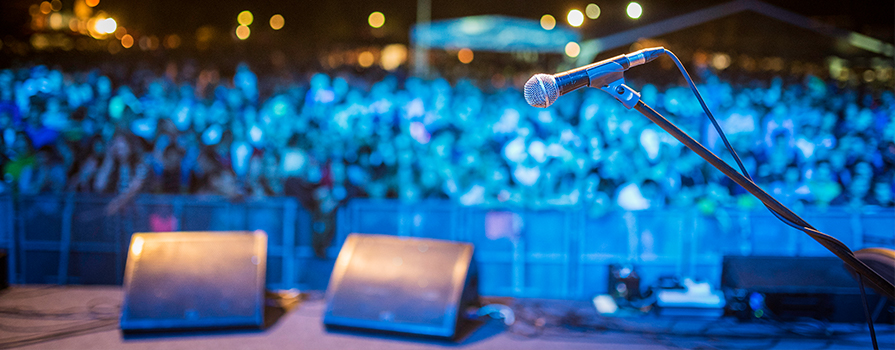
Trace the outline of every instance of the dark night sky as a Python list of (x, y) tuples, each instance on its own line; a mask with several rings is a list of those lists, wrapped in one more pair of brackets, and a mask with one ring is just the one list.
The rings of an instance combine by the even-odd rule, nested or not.
[[(226, 31), (232, 30), (237, 12), (248, 9), (254, 12), (256, 20), (252, 30), (271, 30), (265, 25), (270, 15), (280, 13), (286, 17), (284, 32), (298, 40), (313, 42), (336, 42), (357, 40), (370, 30), (366, 25), (367, 15), (374, 10), (384, 12), (386, 16), (387, 41), (406, 41), (408, 27), (416, 20), (416, 0), (367, 0), (318, 0), (314, 1), (230, 0), (204, 1), (178, 0), (101, 0), (98, 9), (109, 13), (130, 30), (157, 35), (177, 34), (191, 36), (199, 26), (211, 25)], [(581, 30), (585, 38), (604, 35), (725, 2), (716, 0), (671, 1), (641, 0), (645, 14), (637, 21), (627, 19), (623, 10), (629, 1), (569, 0), (549, 1), (527, 0), (506, 1), (488, 0), (462, 1), (432, 0), (432, 20), (475, 15), (498, 14), (538, 19), (544, 13), (551, 13), (564, 23), (567, 11), (573, 8), (583, 9), (588, 3), (593, 2), (601, 6), (602, 14), (598, 20), (585, 22)], [(892, 42), (895, 35), (895, 1), (886, 0), (836, 1), (812, 0), (766, 0), (768, 3), (851, 30)], [(21, 36), (27, 35), (28, 7), (39, 0), (0, 0), (1, 37), (10, 34)], [(63, 6), (71, 8), (73, 0), (63, 0)]]

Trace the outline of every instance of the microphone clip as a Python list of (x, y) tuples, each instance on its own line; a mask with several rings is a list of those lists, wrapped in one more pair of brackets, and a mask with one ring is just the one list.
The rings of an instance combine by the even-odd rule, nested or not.
[(640, 100), (641, 94), (625, 84), (624, 77), (620, 75), (620, 78), (614, 81), (599, 87), (603, 91), (609, 94), (623, 104), (628, 109), (632, 109)]

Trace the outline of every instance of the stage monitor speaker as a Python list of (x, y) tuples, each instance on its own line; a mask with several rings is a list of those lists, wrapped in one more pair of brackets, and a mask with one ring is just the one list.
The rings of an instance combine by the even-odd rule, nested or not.
[(351, 234), (347, 238), (337, 258), (327, 290), (324, 323), (327, 327), (347, 328), (402, 333), (452, 339), (457, 339), (470, 327), (463, 314), (467, 307), (478, 305), (477, 276), (473, 258), (473, 246), (469, 244), (430, 239), (406, 238), (381, 235)]
[(209, 330), (243, 328), (262, 328), (263, 322), (266, 252), (267, 248), (267, 235), (262, 231), (238, 231), (234, 232), (188, 232), (136, 233), (132, 235), (126, 266), (124, 282), (125, 293), (120, 322), (121, 330), (127, 333), (182, 330)]
[[(772, 257), (750, 256), (725, 256), (723, 260), (721, 284), (726, 296), (728, 311), (741, 319), (762, 318), (770, 317), (782, 320), (793, 320), (804, 317), (835, 322), (861, 322), (865, 320), (858, 282), (850, 276), (842, 261), (835, 257)], [(868, 303), (873, 311), (877, 305), (885, 305), (886, 301), (876, 294), (868, 292)], [(889, 312), (878, 314), (877, 322), (889, 322), (893, 314)]]

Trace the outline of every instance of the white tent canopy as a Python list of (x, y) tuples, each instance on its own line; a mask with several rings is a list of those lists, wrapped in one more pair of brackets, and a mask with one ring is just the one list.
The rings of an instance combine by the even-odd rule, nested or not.
[(487, 16), (475, 16), (444, 20), (414, 25), (410, 33), (410, 39), (414, 46), (420, 47), (454, 49), (468, 48), (474, 50), (502, 52), (523, 51), (550, 52), (563, 53), (566, 44), (573, 41), (578, 42), (580, 38), (580, 34), (569, 28), (558, 25), (550, 31), (542, 28), (537, 20), (493, 15)]

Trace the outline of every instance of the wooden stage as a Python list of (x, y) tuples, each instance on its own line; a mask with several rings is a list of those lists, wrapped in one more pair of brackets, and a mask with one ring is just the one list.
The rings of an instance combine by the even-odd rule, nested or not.
[[(320, 291), (306, 293), (302, 299), (278, 304), (268, 309), (269, 325), (265, 330), (221, 333), (187, 334), (168, 334), (136, 338), (124, 337), (118, 328), (118, 315), (123, 293), (119, 286), (14, 286), (0, 292), (0, 348), (20, 347), (24, 349), (179, 349), (190, 350), (271, 349), (361, 349), (365, 350), (392, 349), (557, 349), (749, 349), (870, 349), (871, 345), (866, 325), (859, 324), (783, 323), (742, 323), (730, 318), (712, 320), (664, 317), (645, 315), (615, 318), (600, 317), (588, 302), (580, 301), (499, 299), (512, 305), (518, 321), (512, 326), (507, 326), (500, 320), (489, 320), (473, 331), (462, 341), (455, 343), (418, 338), (361, 333), (328, 331), (322, 324), (324, 302)], [(895, 325), (879, 324), (877, 330), (881, 348), (895, 349)]]

